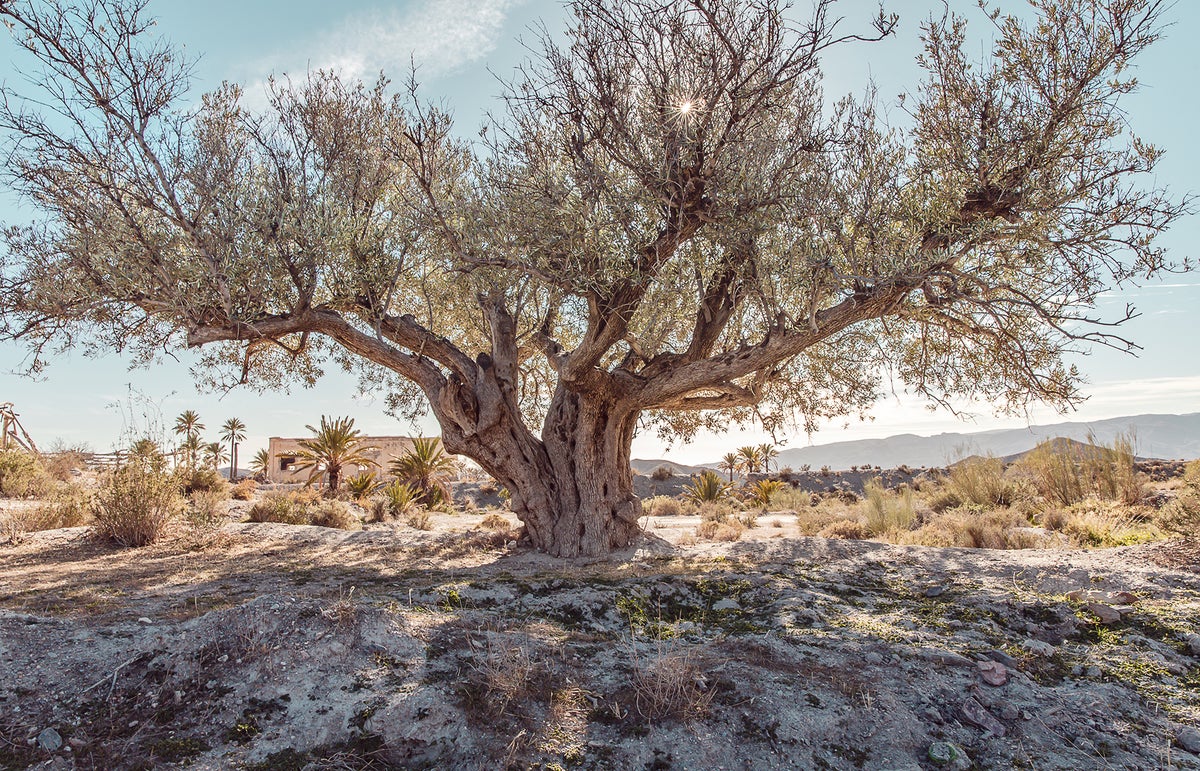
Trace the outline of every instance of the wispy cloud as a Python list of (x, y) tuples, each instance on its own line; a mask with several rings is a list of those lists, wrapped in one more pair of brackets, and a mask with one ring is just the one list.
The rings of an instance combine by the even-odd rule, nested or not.
[(402, 77), (412, 61), (417, 65), (419, 77), (426, 79), (448, 74), (485, 57), (496, 48), (507, 14), (525, 0), (431, 0), (396, 9), (377, 9), (348, 16), (336, 27), (318, 39), (302, 61), (294, 52), (278, 52), (263, 63), (269, 70), (297, 75), (309, 70), (332, 69), (347, 77), (370, 79), (382, 71), (393, 77)]

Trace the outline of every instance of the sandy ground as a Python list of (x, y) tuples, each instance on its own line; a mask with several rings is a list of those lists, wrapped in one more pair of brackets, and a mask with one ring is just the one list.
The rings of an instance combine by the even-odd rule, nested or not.
[(874, 768), (1200, 768), (1200, 547), (1190, 541), (1111, 550), (996, 551), (910, 547), (799, 537), (787, 515), (767, 515), (737, 543), (687, 543), (698, 519), (648, 518), (640, 546), (607, 559), (563, 562), (513, 544), (512, 533), (481, 530), (477, 515), (438, 515), (430, 532), (391, 524), (353, 532), (287, 525), (232, 523), (208, 537), (182, 532), (157, 545), (133, 551), (102, 542), (81, 528), (44, 532), (0, 551), (0, 767), (129, 768)]

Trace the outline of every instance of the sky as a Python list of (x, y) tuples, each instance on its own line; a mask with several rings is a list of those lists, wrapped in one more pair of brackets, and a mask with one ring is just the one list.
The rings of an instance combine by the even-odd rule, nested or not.
[[(433, 0), (410, 2), (375, 0), (205, 0), (149, 0), (158, 31), (197, 58), (195, 96), (226, 81), (244, 84), (250, 104), (261, 103), (264, 84), (271, 75), (301, 77), (312, 68), (336, 68), (347, 75), (372, 79), (381, 71), (400, 81), (414, 63), (425, 97), (445, 102), (465, 136), (473, 135), (487, 112), (500, 110), (498, 80), (526, 58), (538, 24), (560, 30), (565, 13), (561, 4), (537, 0)], [(84, 443), (99, 451), (113, 449), (125, 435), (168, 428), (178, 413), (191, 408), (200, 414), (213, 441), (226, 418), (239, 417), (249, 428), (239, 456), (248, 458), (272, 436), (304, 436), (321, 415), (350, 415), (367, 434), (434, 433), (434, 423), (412, 426), (385, 415), (383, 401), (357, 395), (354, 379), (331, 372), (313, 388), (263, 394), (244, 389), (214, 394), (198, 391), (189, 376), (190, 353), (176, 352), (148, 369), (130, 369), (128, 361), (114, 354), (90, 358), (76, 352), (59, 358), (37, 381), (20, 375), (23, 348), (0, 342), (0, 402), (13, 402), (26, 429), (40, 445)], [(928, 410), (896, 384), (865, 420), (834, 421), (810, 437), (799, 430), (776, 438), (789, 447), (908, 433), (965, 432), (1064, 420), (1087, 421), (1145, 413), (1200, 412), (1200, 273), (1179, 273), (1104, 298), (1101, 310), (1113, 316), (1131, 302), (1141, 314), (1122, 333), (1144, 347), (1137, 358), (1102, 349), (1076, 361), (1089, 380), (1085, 405), (1064, 416), (1036, 406), (1024, 417), (996, 417), (988, 404), (960, 404), (970, 419)], [(1200, 148), (1193, 138), (1200, 116), (1194, 77), (1200, 70), (1200, 3), (1178, 2), (1166, 14), (1173, 26), (1136, 64), (1141, 89), (1124, 102), (1132, 132), (1166, 150), (1157, 179), (1179, 195), (1200, 190)], [(896, 96), (916, 89), (919, 24), (942, 2), (887, 0), (884, 7), (901, 15), (898, 34), (880, 43), (846, 47), (825, 58), (826, 95), (860, 94), (873, 79), (886, 108), (898, 112)], [(720, 436), (702, 435), (690, 444), (666, 446), (649, 430), (635, 437), (633, 457), (672, 459), (683, 463), (711, 462), (738, 445), (771, 440), (753, 429)], [(1193, 214), (1160, 239), (1176, 260), (1196, 256), (1200, 219)], [(850, 0), (836, 6), (848, 28), (865, 30), (878, 3)], [(26, 223), (35, 215), (26, 203), (0, 189), (0, 223)], [(12, 81), (16, 47), (0, 36), (0, 77)], [(950, 0), (980, 30), (983, 20), (971, 0)], [(1024, 4), (1005, 0), (1003, 8)]]

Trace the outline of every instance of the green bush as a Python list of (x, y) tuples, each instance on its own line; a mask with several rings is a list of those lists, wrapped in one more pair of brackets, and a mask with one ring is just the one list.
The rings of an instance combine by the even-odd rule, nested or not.
[(720, 501), (727, 497), (731, 485), (723, 480), (715, 471), (706, 470), (686, 487), (683, 494), (687, 498), (697, 503), (710, 503)]
[(185, 502), (179, 492), (178, 480), (165, 469), (165, 460), (159, 457), (141, 457), (107, 474), (93, 501), (92, 508), (94, 526), (99, 533), (126, 546), (138, 547), (154, 543), (165, 533), (171, 522), (184, 510)]
[(41, 496), (50, 489), (51, 479), (44, 469), (37, 456), (20, 450), (12, 449), (0, 451), (0, 497), (13, 498), (21, 498)]
[(378, 486), (377, 474), (371, 472), (363, 472), (345, 480), (346, 491), (355, 499), (361, 499), (366, 497), (372, 493)]

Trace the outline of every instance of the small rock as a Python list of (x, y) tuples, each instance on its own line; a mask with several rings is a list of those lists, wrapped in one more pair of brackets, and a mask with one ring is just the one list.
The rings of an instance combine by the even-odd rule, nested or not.
[(1200, 634), (1191, 634), (1186, 639), (1188, 649), (1194, 656), (1200, 656)]
[(63, 740), (60, 734), (53, 728), (48, 727), (40, 732), (36, 738), (36, 743), (39, 748), (47, 752), (54, 752), (60, 749), (63, 744)]
[(1014, 669), (1019, 668), (1019, 662), (1011, 656), (1000, 650), (989, 650), (983, 654), (987, 659), (1004, 664), (1007, 668)]
[(1180, 747), (1190, 752), (1200, 754), (1200, 730), (1192, 727), (1182, 727), (1176, 733), (1176, 741)]
[(881, 665), (884, 661), (884, 657), (878, 651), (871, 651), (864, 656), (864, 660), (869, 664), (876, 665)]
[(1000, 707), (1000, 716), (1003, 720), (1010, 721), (1014, 721), (1021, 716), (1021, 711), (1014, 705), (1005, 701)]
[(992, 686), (1002, 686), (1007, 683), (1008, 677), (1006, 668), (1002, 663), (994, 661), (977, 662), (977, 667), (984, 682)]
[(1105, 625), (1110, 625), (1121, 621), (1121, 614), (1113, 607), (1104, 603), (1097, 602), (1087, 604), (1087, 610), (1099, 618), (1100, 622)]
[(1037, 655), (1049, 657), (1055, 654), (1056, 648), (1048, 643), (1042, 641), (1027, 638), (1021, 644), (1022, 647)]
[(1102, 674), (1101, 668), (1095, 665), (1087, 666), (1086, 672), (1086, 676), (1090, 678), (1099, 678)]
[(982, 705), (972, 697), (968, 697), (962, 704), (960, 708), (966, 722), (985, 730), (1000, 738), (1006, 735), (1006, 730), (1003, 724)]
[(139, 617), (136, 622), (148, 625), (154, 623), (151, 619), (147, 617)]
[(945, 586), (935, 585), (929, 587), (924, 590), (924, 596), (928, 598), (934, 598), (940, 596), (945, 593), (946, 589)]
[(724, 598), (714, 603), (712, 607), (712, 611), (720, 611), (741, 610), (741, 605), (735, 600), (731, 598)]
[(937, 765), (952, 769), (964, 771), (971, 767), (971, 761), (964, 750), (952, 743), (939, 741), (931, 744), (927, 751), (929, 759)]
[(968, 667), (972, 666), (976, 663), (959, 654), (949, 651), (932, 648), (922, 648), (915, 649), (914, 654), (920, 659), (943, 665)]

